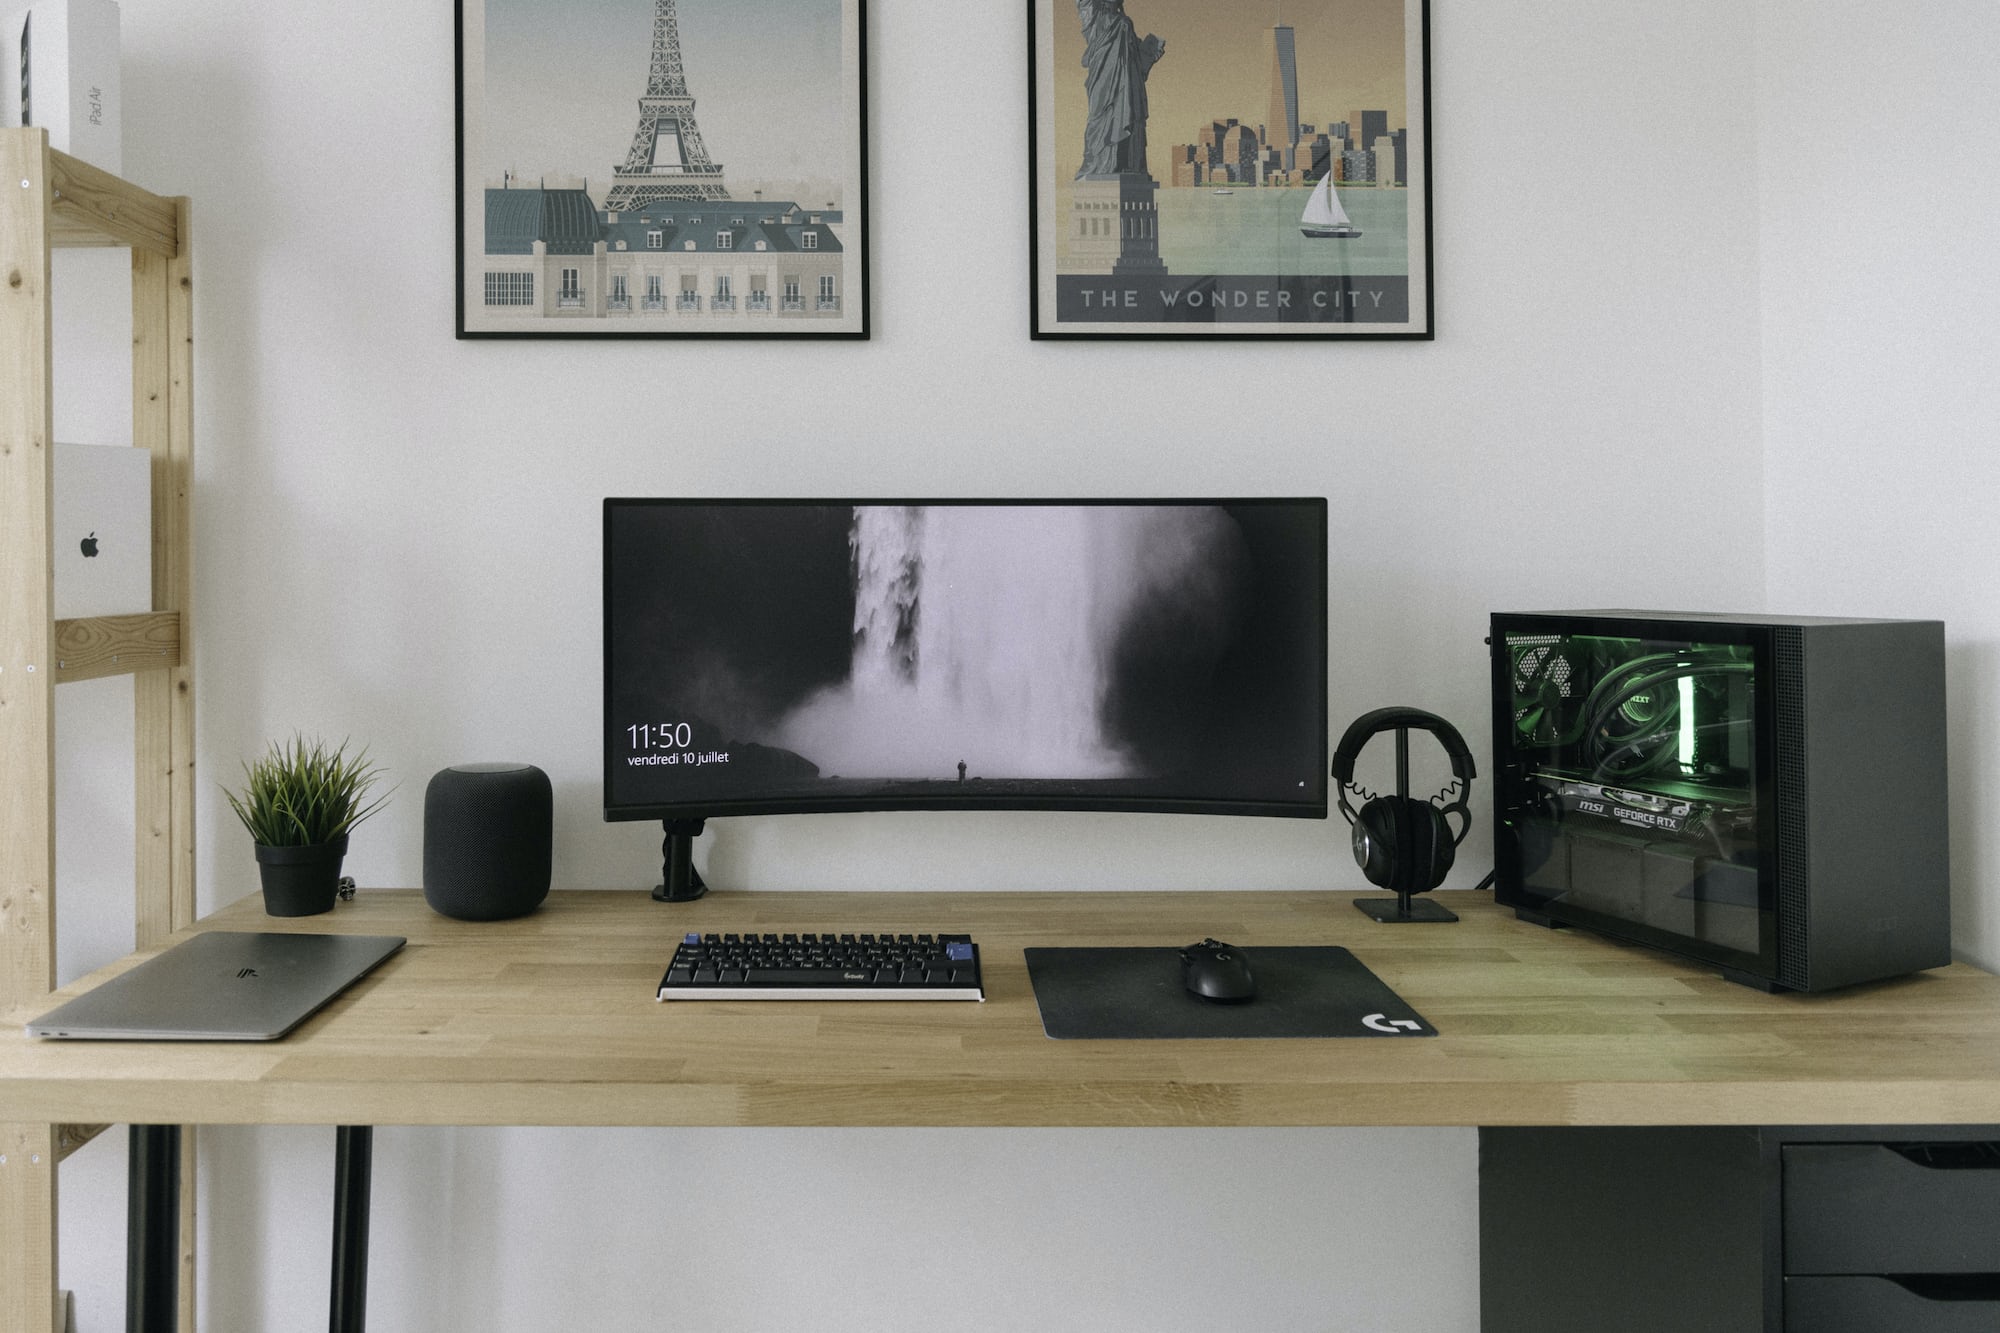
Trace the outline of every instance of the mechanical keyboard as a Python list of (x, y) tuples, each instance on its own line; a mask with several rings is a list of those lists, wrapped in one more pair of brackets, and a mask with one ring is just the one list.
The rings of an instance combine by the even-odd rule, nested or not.
[(718, 933), (688, 933), (677, 948), (658, 989), (658, 1000), (703, 999), (983, 1000), (978, 947), (966, 934), (906, 934)]

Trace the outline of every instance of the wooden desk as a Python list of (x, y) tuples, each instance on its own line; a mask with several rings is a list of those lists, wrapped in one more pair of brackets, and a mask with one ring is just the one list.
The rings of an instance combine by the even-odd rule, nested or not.
[[(1926, 1124), (2000, 1122), (2000, 979), (1963, 964), (1830, 996), (1764, 995), (1655, 952), (1518, 922), (1483, 895), (1449, 894), (1458, 925), (1378, 925), (1336, 893), (924, 894), (717, 893), (695, 904), (660, 904), (638, 893), (557, 892), (537, 914), (509, 923), (462, 923), (433, 915), (414, 891), (366, 891), (326, 916), (268, 919), (253, 896), (192, 927), (406, 934), (409, 946), (286, 1040), (267, 1045), (49, 1043), (26, 1039), (15, 1014), (0, 1033), (0, 1120), (23, 1122), (531, 1125), (885, 1125), (938, 1126)], [(1441, 1031), (1429, 1039), (1058, 1042), (1044, 1037), (1021, 951), (1026, 945), (1181, 945), (1207, 934), (1238, 944), (1344, 944)], [(674, 943), (685, 930), (970, 930), (981, 944), (987, 1003), (659, 1003), (652, 997)], [(58, 992), (64, 999), (140, 959), (138, 953)]]
[[(284, 1041), (271, 1044), (33, 1042), (12, 1013), (0, 1031), (0, 1120), (21, 1131), (64, 1123), (241, 1123), (610, 1126), (1392, 1126), (1851, 1125), (2000, 1123), (2000, 978), (1963, 965), (1828, 996), (1765, 995), (1655, 952), (1521, 923), (1481, 894), (1446, 895), (1463, 920), (1447, 925), (1376, 924), (1338, 893), (922, 894), (717, 893), (695, 904), (658, 904), (642, 893), (557, 892), (537, 914), (509, 923), (460, 923), (433, 914), (414, 891), (369, 891), (323, 917), (273, 919), (252, 896), (190, 927), (404, 934), (409, 945)], [(1242, 945), (1345, 945), (1439, 1029), (1438, 1038), (1080, 1042), (1045, 1038), (1021, 950), (1032, 945), (1181, 945), (1209, 934)], [(969, 930), (981, 944), (987, 1003), (727, 1002), (660, 1004), (652, 997), (674, 944), (685, 930), (938, 931)], [(0, 1172), (0, 1240), (45, 1263), (53, 1231)], [(65, 999), (146, 957), (137, 953), (57, 992)], [(40, 1328), (18, 1308), (0, 1312), (0, 1330)]]

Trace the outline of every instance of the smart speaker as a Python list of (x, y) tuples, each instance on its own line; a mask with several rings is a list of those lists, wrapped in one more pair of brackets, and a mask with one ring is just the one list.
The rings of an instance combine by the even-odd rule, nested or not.
[(463, 920), (484, 921), (518, 917), (534, 910), (549, 893), (552, 865), (552, 788), (548, 776), (536, 766), (517, 763), (481, 763), (449, 767), (435, 774), (426, 788), (424, 817), (423, 888), (428, 905), (440, 914)]

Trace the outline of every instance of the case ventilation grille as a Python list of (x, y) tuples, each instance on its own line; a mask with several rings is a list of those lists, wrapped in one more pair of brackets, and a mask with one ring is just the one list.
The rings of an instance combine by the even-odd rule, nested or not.
[(1776, 721), (1776, 850), (1777, 922), (1777, 982), (1788, 987), (1805, 990), (1809, 977), (1809, 933), (1807, 909), (1808, 842), (1803, 813), (1808, 809), (1805, 772), (1805, 671), (1802, 632), (1795, 628), (1779, 628), (1774, 634)]

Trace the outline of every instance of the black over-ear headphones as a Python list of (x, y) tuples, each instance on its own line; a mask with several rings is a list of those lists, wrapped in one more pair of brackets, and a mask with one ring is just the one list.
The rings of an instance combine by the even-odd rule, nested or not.
[[(1370, 882), (1400, 894), (1425, 892), (1442, 884), (1453, 864), (1456, 847), (1470, 827), (1469, 795), (1476, 772), (1472, 755), (1458, 731), (1444, 718), (1411, 707), (1390, 707), (1367, 712), (1349, 725), (1332, 758), (1331, 775), (1338, 784), (1338, 808), (1353, 828), (1352, 843), (1355, 858)], [(1376, 795), (1353, 784), (1355, 759), (1371, 737), (1385, 731), (1406, 731), (1410, 729), (1430, 730), (1449, 755), (1454, 782), (1430, 800), (1411, 797), (1403, 790), (1394, 795)], [(1358, 813), (1349, 802), (1350, 789), (1366, 798)], [(1455, 813), (1460, 821), (1455, 834), (1447, 817)]]

